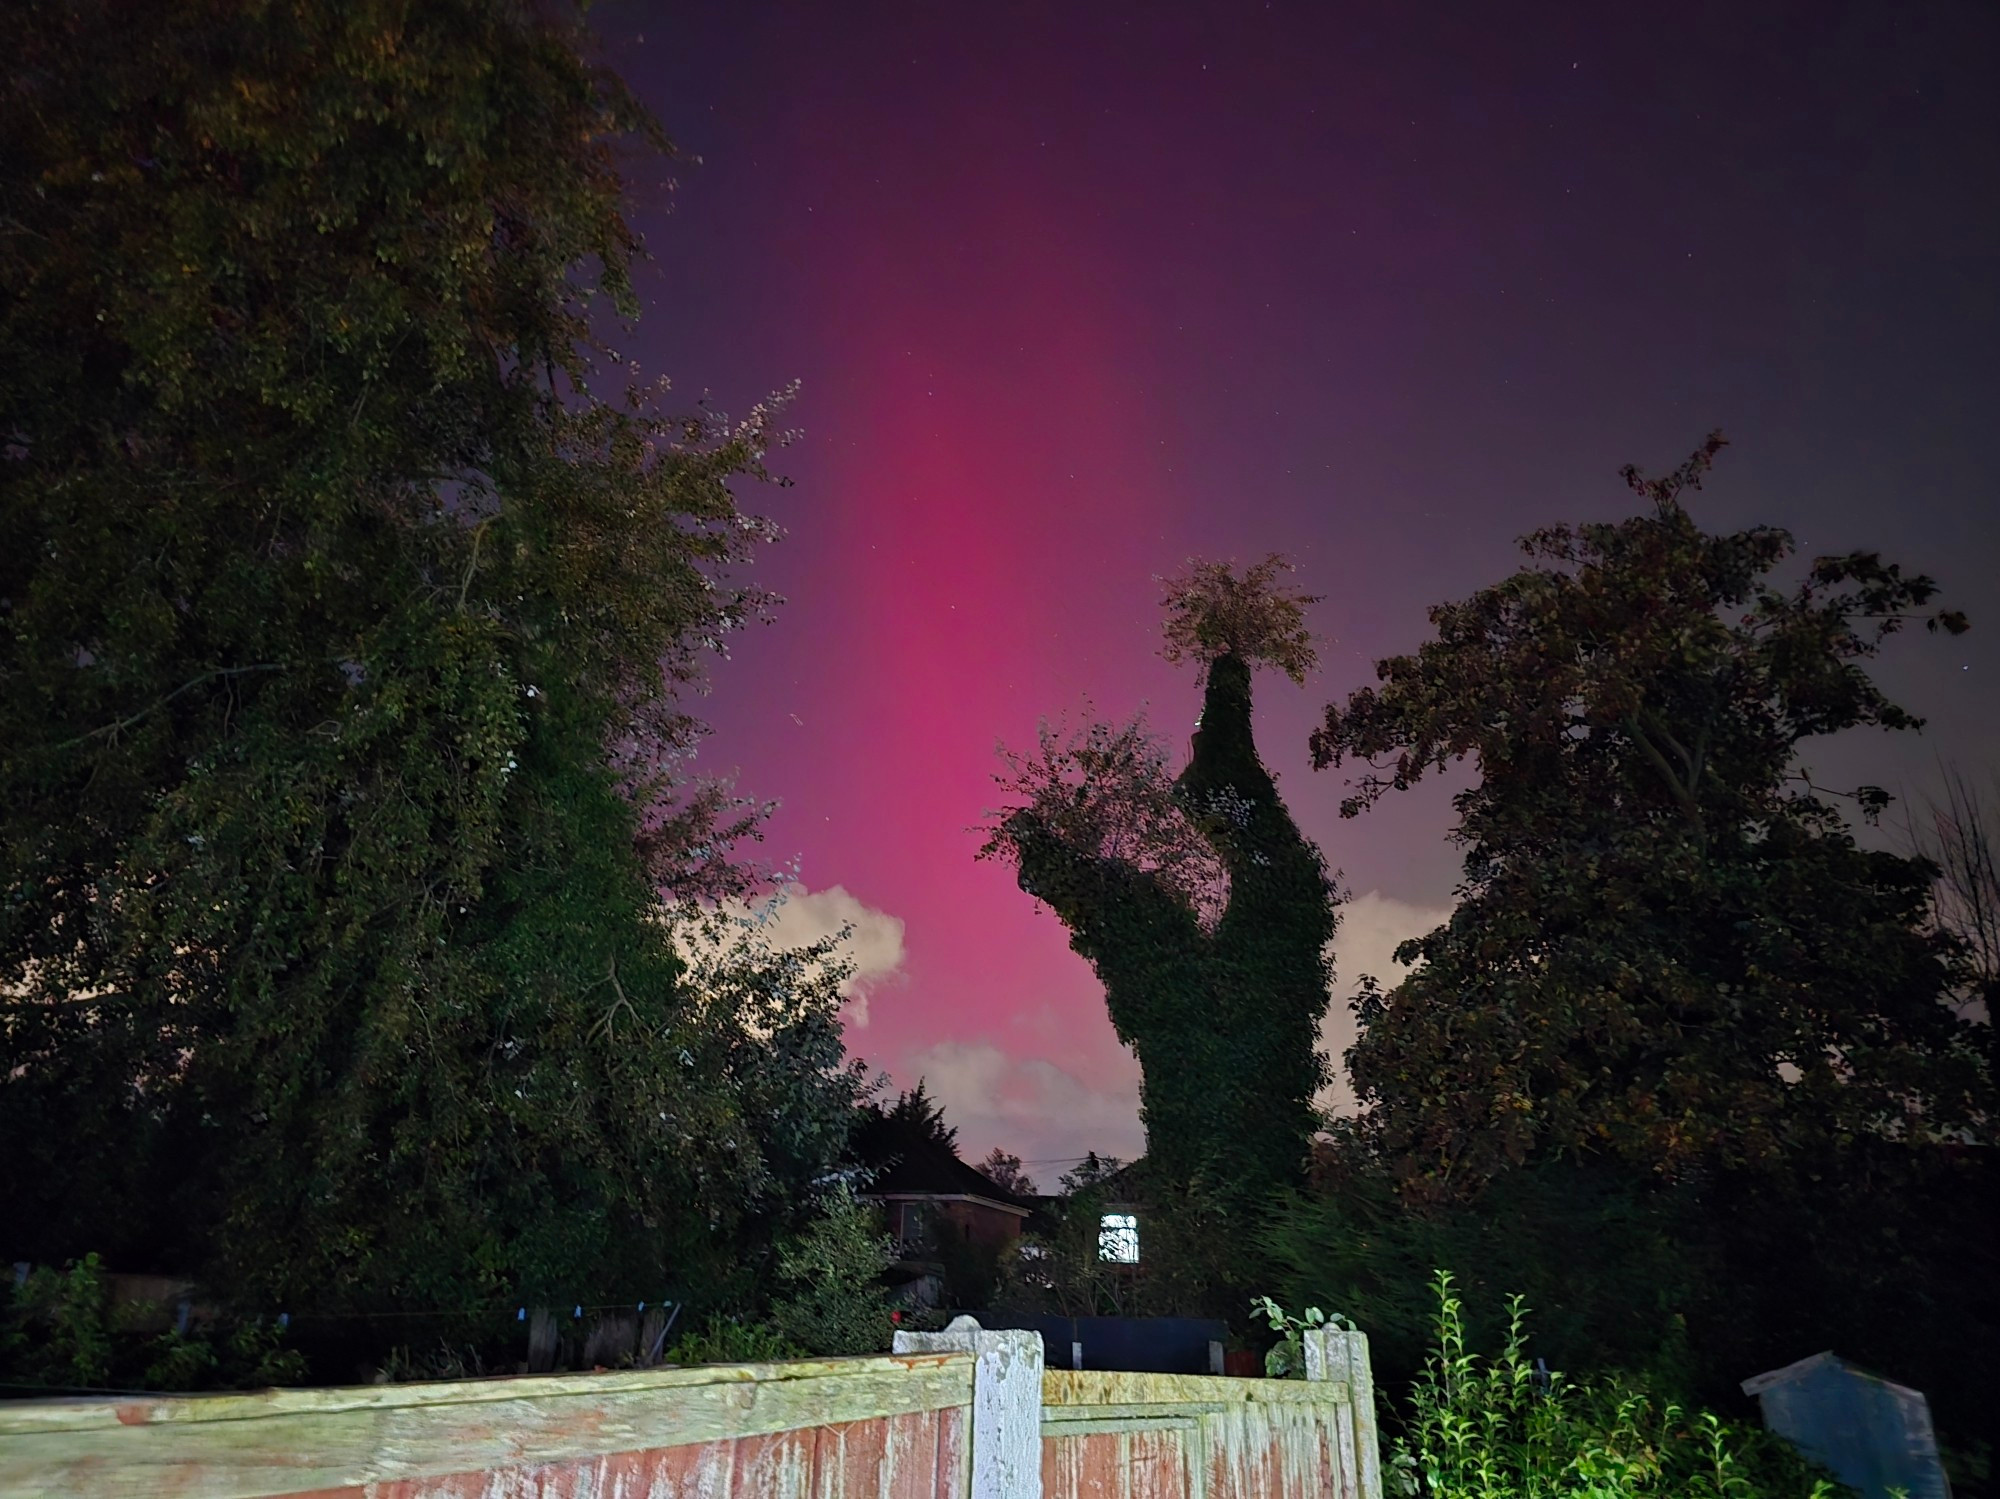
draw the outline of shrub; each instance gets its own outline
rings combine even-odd
[[[1621,1499],[1654,1494],[1682,1499],[1829,1499],[1843,1491],[1768,1434],[1735,1427],[1708,1411],[1691,1412],[1626,1379],[1574,1384],[1526,1357],[1525,1310],[1518,1296],[1510,1297],[1507,1340],[1498,1359],[1484,1360],[1467,1349],[1458,1298],[1448,1271],[1436,1274],[1435,1344],[1412,1392],[1404,1432],[1385,1456],[1391,1491],[1432,1499]]]
[[[781,1335],[813,1354],[838,1355],[883,1352],[889,1345],[892,1325],[888,1292],[880,1279],[893,1258],[892,1245],[873,1210],[858,1201],[843,1184],[831,1197],[826,1214],[779,1249],[778,1280],[785,1289],[773,1303],[773,1320]]]
[[[1326,1327],[1353,1329],[1354,1323],[1339,1313],[1328,1315],[1316,1306],[1308,1306],[1301,1317],[1290,1316],[1270,1296],[1259,1296],[1251,1301],[1252,1313],[1268,1322],[1271,1331],[1279,1335],[1279,1340],[1265,1354],[1266,1376],[1272,1378],[1306,1378],[1306,1364],[1304,1334],[1308,1331]]]
[[[714,1314],[699,1328],[685,1332],[666,1350],[665,1363],[677,1364],[769,1362],[803,1356],[806,1350],[789,1340],[778,1330],[767,1323]]]
[[[285,1332],[272,1320],[225,1316],[159,1332],[146,1325],[150,1308],[115,1304],[99,1256],[93,1252],[57,1271],[47,1267],[35,1271],[16,1291],[0,1319],[0,1372],[10,1384],[52,1391],[245,1389],[303,1382],[306,1371],[302,1355],[282,1345]]]

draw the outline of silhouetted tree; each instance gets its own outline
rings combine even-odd
[[[818,1174],[838,1152],[850,1097],[830,988],[771,962],[700,996],[683,984],[659,898],[743,891],[729,848],[755,816],[720,790],[691,791],[677,770],[698,727],[679,702],[710,650],[765,602],[723,580],[771,532],[739,508],[729,483],[762,476],[771,417],[682,419],[624,381],[600,313],[636,314],[618,152],[668,144],[621,82],[590,63],[575,9],[484,0],[115,5],[89,0],[10,10],[0,138],[0,892],[0,1197],[18,1212],[17,1253],[56,1260],[89,1248],[196,1271],[264,1305],[461,1305],[579,1288],[637,1296],[741,1261],[744,1224],[788,1221],[787,1181]]]
[[[1991,799],[1958,769],[1947,769],[1944,803],[1926,798],[1931,830],[1927,835],[1906,824],[1906,838],[1913,852],[1939,869],[1934,894],[1934,916],[1939,927],[1963,943],[1964,970],[1958,993],[1977,1004],[1989,1070],[2000,1077],[2000,923],[2000,799]]]
[[[1480,783],[1457,798],[1466,872],[1450,922],[1397,954],[1424,964],[1388,994],[1365,993],[1350,1065],[1375,1141],[1412,1178],[1452,1191],[1544,1152],[1607,1155],[1668,1176],[1692,1167],[1773,1165],[1869,1136],[1927,1140],[1992,1119],[1968,1027],[1945,1003],[1954,957],[1951,937],[1925,928],[1932,869],[1919,861],[1861,849],[1797,758],[1804,741],[1860,725],[1913,729],[1920,722],[1882,696],[1859,664],[1937,591],[1869,552],[1819,558],[1790,595],[1762,581],[1793,549],[1790,536],[1772,527],[1708,536],[1680,504],[1723,443],[1719,435],[1664,481],[1624,475],[1650,509],[1626,522],[1539,530],[1522,547],[1544,563],[1431,614],[1438,638],[1376,668],[1384,686],[1359,690],[1312,737],[1316,765],[1367,764],[1344,817],[1466,755],[1477,757]],[[1877,787],[1850,794],[1871,819],[1889,799]],[[1927,625],[1962,632],[1964,616],[1943,611]]]
[[[977,1168],[1004,1191],[1022,1199],[1038,1196],[1038,1187],[1025,1171],[1021,1158],[995,1146]]]

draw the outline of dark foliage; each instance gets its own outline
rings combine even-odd
[[[1517,1290],[1533,1313],[1530,1355],[1575,1375],[1625,1374],[1682,1401],[1753,1418],[1739,1381],[1827,1348],[1927,1393],[1946,1441],[1966,1450],[1994,1440],[1995,1389],[1978,1351],[2000,1337],[2000,1253],[1988,1226],[2000,1213],[2000,1183],[1986,1152],[1875,1143],[1777,1180],[1766,1173],[1717,1173],[1671,1183],[1611,1162],[1549,1160],[1498,1174],[1467,1199],[1413,1201],[1383,1172],[1352,1157],[1271,1215],[1261,1236],[1281,1302],[1337,1308],[1369,1332],[1379,1379],[1398,1397],[1419,1371],[1430,1333],[1433,1269],[1449,1269],[1465,1292],[1470,1345],[1494,1351],[1505,1341],[1505,1295]]]
[[[743,890],[728,850],[755,820],[721,790],[691,788],[676,770],[699,727],[678,704],[708,650],[765,602],[718,581],[770,532],[738,508],[729,482],[762,476],[768,411],[741,425],[662,414],[647,390],[599,397],[620,362],[593,331],[636,309],[617,150],[666,144],[618,80],[590,67],[572,10],[499,1],[287,3],[29,4],[10,10],[0,152],[0,910],[0,1185],[15,1255],[53,1264],[95,1248],[121,1269],[175,1269],[251,1307],[330,1311],[669,1294],[678,1283],[738,1274],[841,1148],[854,1080],[842,1071],[833,987],[774,960],[742,970],[724,992],[692,992],[659,900]]]
[[[1944,1138],[1994,1117],[1977,1034],[1947,1003],[1961,947],[1928,920],[1934,865],[1862,848],[1797,757],[1807,740],[1855,727],[1914,728],[1919,722],[1882,696],[1859,664],[1936,593],[1934,584],[1865,553],[1820,558],[1790,595],[1763,580],[1792,551],[1789,535],[1766,527],[1719,537],[1702,533],[1676,497],[1700,481],[1719,437],[1667,481],[1626,476],[1652,510],[1621,524],[1547,528],[1522,544],[1545,564],[1432,613],[1437,639],[1377,667],[1383,684],[1330,709],[1312,744],[1318,765],[1368,764],[1344,816],[1460,757],[1477,757],[1480,783],[1457,798],[1466,874],[1451,921],[1398,954],[1424,964],[1386,996],[1364,991],[1361,1038],[1348,1057],[1370,1128],[1394,1166],[1426,1191],[1454,1192],[1543,1153],[1602,1154],[1670,1176],[1697,1168],[1771,1167],[1866,1137]],[[1871,817],[1888,797],[1865,786],[1852,796]],[[1964,617],[1943,611],[1930,626],[1962,631]]]

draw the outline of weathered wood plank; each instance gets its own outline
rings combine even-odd
[[[891,1417],[887,1423],[889,1435],[888,1450],[889,1458],[882,1499],[932,1499],[936,1492],[939,1435],[936,1412]]]
[[[745,1364],[719,1364],[586,1373],[308,1389],[283,1388],[218,1395],[158,1395],[13,1401],[0,1403],[0,1438],[51,1431],[183,1422],[235,1421],[276,1415],[470,1405],[492,1402],[659,1391],[705,1385],[762,1385],[874,1374],[900,1377],[906,1370],[965,1367],[969,1381],[970,1357],[949,1351]]]
[[[1348,1386],[1343,1380],[1321,1381],[1250,1379],[1221,1376],[1058,1370],[1045,1370],[1042,1377],[1042,1400],[1045,1408],[1079,1405],[1159,1405],[1198,1406],[1248,1403],[1316,1406],[1348,1402]]]
[[[1136,1431],[1126,1436],[1125,1483],[1129,1499],[1190,1499],[1190,1467],[1188,1441],[1195,1433],[1191,1422],[1186,1430],[1145,1432]]]
[[[1192,1419],[1233,1408],[1237,1402],[1211,1401],[1191,1401],[1136,1404],[1081,1404],[1044,1406],[1041,1419],[1044,1429],[1074,1422],[1109,1419],[1184,1418]]]
[[[818,1430],[814,1458],[813,1499],[886,1499],[886,1476],[888,1428],[885,1418],[826,1426]]]
[[[971,1492],[970,1409],[954,1406],[938,1410],[937,1484],[934,1491],[939,1499],[967,1499]]]
[[[735,1457],[729,1489],[730,1499],[810,1499],[817,1429],[803,1429],[740,1437],[735,1442]]]
[[[77,1420],[58,1410],[0,1409],[0,1497],[14,1499],[83,1492],[112,1499],[198,1494],[207,1499],[247,1499],[593,1460],[609,1455],[677,1448],[970,1404],[973,1360],[961,1354],[813,1362],[803,1377],[782,1364],[478,1382],[466,1387],[406,1387],[390,1400],[380,1391],[288,1391],[250,1397],[216,1397],[213,1408],[193,1399],[100,1404]],[[215,1408],[235,1409],[235,1419],[216,1419]]]
[[[647,1499],[728,1499],[735,1444],[726,1442],[649,1452],[620,1453],[589,1462],[522,1467],[497,1473],[479,1472],[346,1487],[283,1496],[279,1499],[623,1499],[627,1496],[643,1496]]]
[[[1123,1483],[1127,1436],[1120,1434],[1103,1434],[1044,1440],[1042,1458],[1043,1490],[1045,1499],[1131,1499]]]

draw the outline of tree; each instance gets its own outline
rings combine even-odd
[[[997,1186],[1011,1195],[1025,1199],[1039,1195],[1037,1184],[1025,1171],[1021,1158],[996,1146],[979,1165],[978,1170]]]
[[[957,1138],[957,1128],[945,1122],[942,1105],[927,1094],[925,1079],[921,1078],[915,1088],[901,1093],[884,1116],[892,1130],[955,1151]]]
[[[1678,499],[1699,485],[1723,439],[1718,435],[1664,481],[1623,473],[1650,510],[1623,523],[1542,529],[1521,544],[1541,565],[1431,614],[1437,639],[1376,667],[1381,683],[1329,708],[1311,743],[1315,765],[1367,764],[1344,817],[1464,755],[1477,758],[1480,784],[1456,798],[1466,873],[1451,921],[1397,955],[1424,965],[1385,996],[1370,989],[1357,1005],[1365,1028],[1348,1058],[1376,1140],[1410,1178],[1449,1192],[1542,1153],[1603,1154],[1670,1177],[1698,1166],[1766,1166],[1861,1138],[1933,1139],[1990,1117],[1965,1025],[1943,1002],[1954,959],[1951,938],[1925,929],[1929,865],[1861,848],[1798,757],[1805,741],[1860,725],[1907,730],[1920,722],[1882,696],[1861,666],[1937,589],[1868,552],[1818,558],[1791,594],[1763,580],[1793,550],[1790,536],[1772,527],[1708,536]],[[1863,786],[1850,796],[1871,819],[1889,798]],[[1962,614],[1934,614],[1928,628],[1963,631]]]
[[[729,483],[762,476],[772,409],[740,422],[666,414],[657,389],[600,396],[621,362],[595,330],[636,310],[618,150],[671,148],[617,78],[587,65],[574,12],[501,0],[123,6],[31,3],[13,16],[0,177],[0,890],[0,1191],[30,1227],[21,1251],[53,1261],[86,1249],[206,1272],[228,1293],[272,1305],[460,1305],[575,1288],[658,1296],[668,1276],[735,1262],[730,1239],[776,1201],[786,1151],[826,1156],[824,1138],[788,1143],[742,1074],[752,1052],[810,1096],[843,1089],[823,996],[785,992],[782,972],[748,976],[755,1001],[690,991],[658,900],[742,888],[730,851],[755,812],[681,773],[698,725],[681,705],[708,652],[769,602],[723,580],[772,532],[739,508]]]
[[[1041,1226],[1023,1236],[1017,1253],[1002,1267],[996,1300],[1011,1311],[1069,1317],[1143,1315],[1155,1310],[1144,1297],[1145,1287],[1129,1266],[1108,1261],[1102,1250],[1103,1218],[1116,1179],[1125,1166],[1117,1159],[1092,1153],[1060,1177],[1057,1198],[1040,1213]]]
[[[1960,996],[1979,1005],[1990,1074],[2000,1078],[2000,1051],[1996,1051],[1996,1035],[2000,1035],[2000,801],[1990,801],[1959,769],[1947,769],[1944,804],[1926,798],[1932,832],[1925,836],[1906,820],[1905,840],[1913,853],[1938,867],[1933,914],[1939,927],[1960,940],[1965,964]]]
[[[1227,566],[1198,562],[1166,584],[1166,657],[1196,663],[1205,682],[1204,706],[1186,769],[1169,781],[1163,752],[1139,720],[1120,728],[1097,724],[1066,742],[1044,725],[1037,759],[1010,757],[1012,804],[1001,810],[981,855],[1014,863],[1022,889],[1052,908],[1103,982],[1113,1027],[1140,1059],[1149,1169],[1169,1192],[1194,1187],[1240,1205],[1299,1177],[1317,1119],[1312,1101],[1328,1075],[1316,1041],[1330,977],[1324,952],[1333,933],[1335,892],[1319,852],[1297,831],[1255,749],[1251,723],[1251,676],[1258,665],[1274,665],[1299,682],[1314,660],[1302,610],[1315,599],[1277,586],[1283,560],[1272,556],[1237,579]]]

